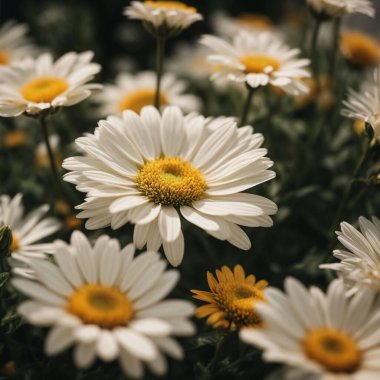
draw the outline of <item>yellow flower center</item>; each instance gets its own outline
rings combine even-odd
[[[357,370],[361,362],[361,352],[356,342],[347,334],[330,328],[320,328],[310,331],[302,343],[303,350],[310,359],[314,360],[331,372],[336,372],[351,373]]]
[[[362,67],[373,66],[380,62],[380,46],[378,42],[374,39],[362,33],[358,32],[346,32],[342,34],[341,43],[341,47],[342,53],[347,60],[353,64]]]
[[[5,51],[1,51],[0,49],[0,65],[4,65],[9,63],[9,54]]]
[[[140,170],[136,178],[137,188],[148,198],[156,204],[167,205],[178,207],[184,205],[188,205],[197,200],[201,199],[207,187],[206,182],[202,173],[188,162],[178,157],[165,157],[146,162]]]
[[[248,55],[241,57],[240,61],[245,67],[245,73],[267,73],[278,70],[280,68],[281,64],[277,59],[269,56],[261,55]]]
[[[14,252],[16,252],[20,247],[20,243],[18,238],[16,234],[14,233],[12,233],[12,244],[10,248],[11,253]]]
[[[249,13],[245,13],[240,15],[236,18],[236,22],[241,26],[244,27],[257,29],[264,30],[270,29],[274,26],[273,25],[272,21],[267,16],[258,14]]]
[[[144,1],[145,5],[157,8],[164,8],[170,10],[182,10],[187,11],[192,13],[196,13],[197,9],[193,7],[188,6],[185,4],[181,2],[171,1]]]
[[[119,290],[115,288],[103,285],[95,284],[88,284],[79,288],[70,296],[66,308],[68,312],[77,316],[86,324],[93,324],[110,329],[119,326],[124,326],[132,319],[134,314],[133,305],[130,299],[123,293]]]
[[[48,103],[68,89],[69,85],[66,81],[60,78],[56,77],[41,77],[32,80],[25,84],[21,89],[21,94],[26,100],[38,103],[43,102]]]
[[[10,148],[14,148],[19,147],[25,145],[27,137],[24,131],[11,131],[11,132],[7,132],[4,136],[3,142],[5,147]]]
[[[140,113],[141,109],[145,106],[154,104],[155,94],[155,89],[141,89],[133,92],[124,97],[120,102],[118,108],[119,112],[126,110],[131,110],[137,113]],[[160,93],[160,105],[168,105],[168,100],[164,93]]]

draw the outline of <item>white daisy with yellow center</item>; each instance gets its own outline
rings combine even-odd
[[[43,111],[47,111],[54,110],[60,107],[74,105],[89,97],[94,90],[102,88],[100,84],[88,83],[100,70],[100,65],[90,62],[93,56],[93,52],[86,52],[79,54],[71,52],[64,55],[55,62],[53,60],[52,55],[47,53],[42,55],[35,59],[30,59],[25,61],[20,65],[9,67],[0,67],[0,116],[8,117],[17,116],[24,113],[28,115],[36,115]]]
[[[156,89],[156,73],[151,71],[145,71],[133,75],[124,73],[119,75],[116,79],[116,85],[105,85],[103,91],[95,98],[101,105],[99,112],[103,116],[107,116],[111,114],[120,114],[125,110],[131,110],[139,114],[143,106],[154,105]],[[184,94],[186,87],[186,83],[178,79],[175,75],[169,74],[163,74],[161,81],[161,90],[160,94],[161,98],[160,102],[161,106],[176,105],[180,107],[184,112],[197,111],[200,107],[200,101],[196,96],[188,94]]]
[[[195,22],[203,19],[202,15],[198,13],[196,8],[189,6],[182,2],[174,1],[132,1],[130,6],[126,7],[124,13],[127,16],[132,19],[137,19],[147,23],[157,30],[170,32],[171,31],[179,31],[187,28]]]
[[[125,111],[122,118],[111,116],[105,121],[100,121],[95,133],[75,140],[86,156],[67,158],[62,167],[72,171],[64,176],[66,181],[76,184],[78,190],[87,193],[85,202],[77,207],[83,211],[78,214],[78,218],[88,218],[85,228],[96,229],[108,226],[117,229],[128,223],[134,223],[134,243],[139,249],[146,245],[149,250],[157,251],[162,244],[169,262],[176,267],[181,263],[184,252],[184,240],[182,232],[180,214],[187,220],[219,239],[228,241],[239,248],[247,250],[251,245],[249,238],[237,224],[251,227],[273,225],[270,216],[278,211],[276,205],[266,198],[243,191],[274,178],[275,173],[268,170],[274,163],[265,157],[267,150],[260,147],[263,141],[262,135],[252,133],[252,127],[246,126],[238,129],[235,121],[230,118],[221,118],[210,121],[199,115],[184,116],[178,107],[170,106],[164,109],[162,116],[152,105],[142,109],[139,115],[131,111]]]
[[[11,255],[10,262],[15,272],[27,276],[32,276],[33,271],[28,268],[27,264],[31,258],[43,258],[45,253],[52,253],[52,243],[37,243],[60,230],[61,225],[57,219],[52,217],[44,218],[43,217],[49,209],[48,205],[43,205],[24,216],[24,208],[22,204],[22,196],[20,193],[12,198],[7,195],[0,196],[0,225],[5,225],[9,226],[12,232],[13,242],[11,248]]]
[[[276,288],[269,288],[265,290],[266,303],[259,303],[254,306],[263,319],[263,327],[259,329],[245,329],[240,332],[241,339],[246,342],[255,345],[264,350],[263,357],[266,361],[284,363],[292,369],[286,378],[293,379],[337,380],[346,379],[357,379],[374,380],[378,379],[380,368],[380,334],[378,333],[380,325],[380,313],[375,301],[375,293],[368,289],[359,292],[352,298],[346,297],[346,289],[342,280],[335,280],[330,284],[326,295],[320,289],[313,287],[308,290],[298,281],[289,277],[285,282],[285,294]]]
[[[347,250],[334,250],[334,256],[340,260],[340,263],[326,264],[321,265],[321,268],[336,270],[343,279],[350,289],[350,293],[354,293],[363,287],[369,287],[380,293],[380,220],[374,216],[371,221],[363,217],[359,217],[359,223],[360,231],[345,221],[341,223],[341,231],[337,231],[338,239]]]
[[[306,0],[307,3],[312,10],[318,14],[321,14],[332,17],[341,17],[348,14],[359,13],[372,17],[375,15],[375,10],[372,1],[368,0]]]
[[[207,35],[203,36],[200,41],[203,45],[207,46],[216,53],[208,56],[208,62],[214,65],[218,65],[218,70],[210,78],[214,80],[224,78],[232,81],[245,83],[252,88],[269,85],[281,87],[285,92],[293,95],[297,95],[301,93],[307,93],[309,89],[300,78],[305,78],[311,76],[307,68],[310,62],[308,59],[302,59],[296,58],[300,52],[299,49],[291,49],[278,38],[272,34],[267,32],[246,32],[242,31],[235,35],[231,44],[218,37]]]
[[[373,128],[375,138],[380,139],[380,65],[373,71],[373,77],[366,80],[362,85],[358,91],[350,89],[348,95],[348,99],[343,102],[344,108],[341,113],[344,116],[367,123]]]
[[[24,24],[17,24],[12,20],[3,24],[0,29],[0,67],[4,65],[18,64],[22,59],[29,57],[35,53],[35,48],[29,39],[26,35],[28,31],[28,27]],[[0,82],[2,82],[2,78],[0,78]]]
[[[98,238],[93,247],[81,232],[77,231],[72,234],[70,245],[62,241],[55,241],[54,246],[55,264],[46,260],[34,259],[29,263],[35,272],[35,281],[17,278],[12,281],[13,286],[30,299],[19,306],[18,312],[30,323],[38,326],[51,327],[45,342],[45,350],[48,355],[55,355],[74,345],[74,361],[79,368],[90,367],[97,357],[107,362],[117,359],[126,375],[136,378],[142,378],[144,371],[144,363],[155,375],[162,375],[166,372],[167,364],[163,353],[178,359],[183,358],[183,350],[172,336],[186,336],[194,334],[194,326],[187,318],[193,314],[193,307],[190,302],[179,300],[163,300],[174,287],[179,278],[178,272],[173,270],[165,270],[166,264],[156,252],[145,252],[134,258],[134,247],[130,244],[121,250],[118,241],[105,235]]]

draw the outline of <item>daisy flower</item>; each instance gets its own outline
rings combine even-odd
[[[249,33],[242,31],[235,35],[231,44],[217,37],[209,35],[203,36],[200,42],[214,51],[216,53],[208,56],[208,60],[210,64],[218,65],[219,70],[212,75],[211,79],[225,78],[232,81],[240,82],[244,82],[252,88],[269,85],[278,86],[288,93],[295,95],[308,92],[308,88],[300,78],[310,77],[310,73],[306,69],[310,62],[308,59],[302,59],[296,58],[299,53],[299,49],[291,49],[287,46],[279,39],[274,37],[273,34],[265,32],[253,32]]]
[[[262,302],[264,299],[263,289],[268,285],[267,281],[263,280],[256,282],[255,275],[246,276],[244,270],[240,265],[236,265],[232,272],[226,265],[216,272],[216,277],[211,273],[207,271],[207,280],[211,292],[196,290],[191,290],[194,298],[201,300],[208,304],[201,306],[196,309],[196,317],[201,318],[208,317],[206,322],[216,328],[223,328],[233,330],[244,327],[257,327],[261,325],[261,320],[253,306],[257,302]]]
[[[198,13],[196,8],[188,6],[184,3],[175,1],[132,1],[130,6],[126,7],[123,14],[132,19],[137,19],[143,21],[148,28],[153,34],[168,35],[176,34],[182,30],[187,28],[195,22],[203,19],[202,15]]]
[[[100,121],[95,133],[76,140],[77,145],[85,152],[85,156],[64,159],[63,167],[71,171],[64,176],[65,180],[76,184],[78,190],[87,193],[85,202],[77,207],[82,210],[77,216],[81,218],[88,218],[85,228],[96,229],[110,226],[115,230],[129,222],[134,224],[134,243],[139,249],[147,244],[148,250],[157,251],[162,244],[169,262],[176,267],[181,263],[184,252],[184,244],[180,214],[188,221],[203,229],[213,236],[246,250],[251,246],[248,236],[238,225],[249,226],[271,226],[272,222],[269,216],[278,210],[272,201],[260,196],[242,192],[275,177],[275,173],[267,169],[274,163],[265,157],[267,150],[260,147],[263,141],[262,134],[252,134],[252,128],[248,126],[238,129],[233,119],[224,118],[207,121],[203,116],[191,114],[185,117],[178,107],[170,106],[164,109],[162,116],[152,105],[142,108],[140,115],[130,111],[124,111],[122,118],[111,116],[105,121]]]
[[[378,41],[374,38],[359,31],[347,30],[342,33],[340,45],[342,54],[345,59],[349,63],[353,66],[359,68],[365,68],[377,65],[380,61],[380,45]]]
[[[187,318],[193,314],[193,307],[190,302],[179,300],[162,300],[174,287],[179,278],[178,272],[174,270],[165,270],[166,264],[156,252],[146,252],[134,258],[134,247],[130,244],[121,250],[118,241],[105,235],[100,236],[92,247],[82,232],[76,231],[72,234],[70,244],[58,240],[54,242],[54,256],[57,264],[45,260],[34,259],[29,263],[35,272],[36,280],[17,278],[12,281],[13,286],[31,299],[19,305],[18,312],[30,323],[38,326],[51,327],[45,342],[45,353],[50,356],[57,354],[74,345],[74,361],[79,368],[88,368],[98,357],[107,362],[117,359],[126,375],[137,378],[142,378],[145,364],[157,375],[164,375],[167,365],[164,353],[177,359],[183,358],[183,350],[172,336],[185,336],[194,334],[194,326]]]
[[[116,79],[116,85],[106,85],[101,93],[99,93],[96,99],[101,105],[100,112],[103,116],[120,113],[125,110],[131,110],[139,114],[141,109],[145,106],[154,104],[156,89],[156,73],[152,71],[146,71],[131,75],[124,73],[119,75]],[[200,101],[195,95],[184,94],[186,83],[176,78],[176,76],[171,74],[164,74],[162,78],[160,94],[161,98],[160,102],[161,106],[176,105],[186,112],[198,110],[200,107]]]
[[[11,256],[10,263],[14,268],[15,272],[26,275],[31,274],[31,272],[26,266],[30,259],[35,257],[40,258],[45,257],[44,253],[52,253],[52,244],[48,243],[37,243],[53,234],[59,230],[61,226],[59,222],[56,218],[42,218],[49,209],[48,205],[43,205],[24,216],[24,209],[22,203],[22,196],[20,193],[11,198],[7,195],[0,196],[0,225],[8,225],[12,231],[13,242],[11,248]]]
[[[24,113],[28,115],[37,115],[43,111],[53,111],[62,106],[70,106],[78,103],[90,96],[93,90],[101,88],[98,84],[88,84],[87,82],[93,79],[94,75],[100,71],[100,65],[90,62],[93,56],[93,52],[87,52],[79,54],[71,52],[64,55],[54,63],[52,55],[47,53],[42,55],[35,59],[29,59],[16,66],[8,67],[0,67],[0,116],[8,117],[17,116]]]
[[[341,111],[342,115],[357,120],[361,120],[366,123],[370,124],[374,131],[374,137],[378,139],[380,136],[380,65],[374,71],[372,80],[368,80],[364,82],[359,91],[349,90],[349,95],[347,100],[343,101],[345,108]]]
[[[333,17],[341,17],[347,14],[360,13],[372,17],[375,15],[375,10],[371,1],[369,0],[306,0],[310,8],[316,13],[324,16]]]
[[[0,67],[3,65],[10,65],[18,62],[23,59],[32,55],[35,51],[35,47],[31,44],[30,40],[26,36],[28,31],[28,27],[23,24],[17,24],[12,20],[2,25],[0,29]],[[0,81],[2,81],[1,77]]]
[[[292,375],[289,379],[337,380],[346,379],[357,379],[374,380],[378,379],[380,368],[380,336],[379,332],[380,311],[375,306],[375,293],[368,289],[358,292],[353,298],[347,298],[345,294],[345,286],[342,280],[335,280],[330,284],[326,295],[320,289],[313,287],[308,290],[297,280],[288,277],[285,282],[285,294],[276,288],[269,288],[265,291],[266,303],[257,304],[256,308],[263,320],[263,327],[259,329],[243,329],[240,333],[241,339],[246,342],[255,345],[264,350],[263,357],[265,361],[283,363],[293,368]]]
[[[362,287],[370,287],[377,291],[380,291],[380,220],[374,216],[371,221],[363,217],[359,217],[359,231],[347,222],[341,222],[341,231],[337,231],[338,239],[344,246],[348,250],[334,250],[334,256],[341,261],[338,263],[320,265],[320,268],[336,270],[339,275],[343,277],[347,285],[351,288],[352,294]]]

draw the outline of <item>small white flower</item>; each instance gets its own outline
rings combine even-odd
[[[264,349],[263,358],[267,361],[287,364],[293,370],[288,373],[287,379],[334,380],[378,380],[380,371],[380,313],[375,301],[375,293],[369,289],[365,289],[357,293],[351,298],[346,297],[346,290],[343,281],[335,280],[330,284],[326,295],[318,288],[313,287],[308,290],[297,280],[288,277],[285,282],[285,294],[276,288],[268,288],[264,291],[267,303],[255,303],[256,309],[263,319],[263,329],[244,329],[241,333],[241,338],[246,342]]]
[[[11,257],[10,262],[16,272],[27,276],[31,274],[25,264],[29,262],[30,258],[41,258],[45,257],[45,253],[52,253],[52,243],[37,243],[42,240],[58,231],[61,225],[57,219],[51,217],[42,219],[44,215],[49,209],[49,205],[43,205],[24,216],[24,209],[22,203],[22,196],[19,192],[15,197],[11,198],[7,195],[0,196],[0,225],[5,225],[9,226],[12,232],[13,242],[11,248]]]
[[[0,29],[0,66],[5,65],[17,64],[23,59],[30,56],[35,53],[35,47],[31,44],[30,40],[26,36],[28,31],[28,27],[23,24],[17,24],[13,21],[7,21]]]
[[[78,218],[87,218],[86,229],[97,229],[110,226],[115,230],[130,222],[134,224],[134,243],[138,249],[147,245],[147,249],[157,251],[162,244],[169,262],[176,267],[181,263],[184,252],[184,239],[181,227],[181,216],[220,240],[225,240],[242,249],[249,249],[251,244],[247,235],[237,224],[252,227],[273,225],[270,216],[278,210],[272,201],[257,195],[241,192],[275,177],[275,173],[268,170],[274,163],[265,157],[267,150],[260,147],[263,141],[262,134],[253,134],[252,127],[246,126],[238,129],[235,121],[230,118],[219,118],[209,122],[203,116],[191,114],[185,117],[178,107],[170,106],[164,109],[162,116],[152,105],[143,108],[139,115],[131,111],[125,111],[122,118],[112,116],[100,122],[94,134],[76,139],[78,146],[86,153],[84,157],[66,158],[62,167],[72,171],[64,176],[66,181],[76,184],[78,190],[87,193],[84,203],[76,207],[84,211],[78,213]]]
[[[214,65],[218,65],[218,70],[212,75],[211,79],[225,78],[232,81],[241,82],[245,82],[252,88],[269,85],[278,86],[288,93],[295,95],[302,93],[307,93],[309,89],[301,79],[311,75],[306,69],[310,62],[308,59],[299,59],[295,57],[299,54],[299,49],[291,49],[279,39],[274,37],[273,34],[265,32],[254,32],[248,33],[243,31],[235,35],[231,44],[217,37],[209,35],[203,36],[200,42],[214,51],[216,53],[208,56],[208,62]]]
[[[375,10],[371,1],[369,0],[306,0],[308,4],[315,12],[320,14],[324,14],[331,17],[341,17],[347,14],[358,13],[364,14],[374,18]]]
[[[374,216],[371,221],[361,216],[359,219],[360,232],[347,222],[341,222],[341,231],[337,231],[338,239],[348,250],[334,250],[334,256],[340,260],[340,263],[326,264],[321,265],[321,268],[336,270],[343,278],[350,289],[350,293],[354,293],[359,289],[363,287],[370,287],[379,292],[380,290],[380,221]]]
[[[130,244],[121,250],[118,241],[105,235],[99,236],[93,247],[81,232],[77,231],[72,234],[70,245],[59,240],[54,243],[55,265],[47,260],[33,259],[30,263],[37,277],[34,281],[16,277],[12,282],[14,287],[31,299],[19,305],[18,312],[30,323],[38,326],[51,327],[45,342],[45,351],[49,356],[57,354],[74,345],[74,361],[79,368],[88,368],[98,357],[107,362],[117,359],[126,375],[136,378],[143,377],[145,363],[155,375],[163,375],[167,369],[166,354],[178,360],[183,358],[183,350],[172,336],[186,336],[194,334],[194,326],[187,318],[193,314],[193,307],[190,302],[179,300],[163,300],[174,287],[179,278],[178,272],[174,270],[166,270],[166,264],[156,252],[145,252],[134,258],[134,247]]]
[[[345,107],[342,111],[342,115],[357,120],[361,120],[370,124],[374,131],[375,138],[380,138],[380,65],[374,71],[373,76],[373,80],[368,80],[363,83],[359,91],[351,90],[349,92],[349,98],[342,102]]]
[[[124,14],[132,19],[138,19],[151,25],[155,31],[163,33],[164,35],[180,31],[187,28],[195,22],[203,19],[202,15],[197,12],[196,8],[188,6],[184,3],[175,1],[132,1],[131,5],[125,8]]]
[[[100,112],[102,116],[107,116],[111,114],[120,114],[125,110],[131,110],[139,114],[143,106],[153,105],[156,91],[156,73],[152,71],[148,71],[135,74],[120,74],[116,79],[116,85],[105,85],[103,91],[97,95],[96,99],[101,105]],[[161,81],[160,103],[162,106],[173,105],[178,105],[184,112],[197,111],[200,107],[200,101],[195,95],[184,94],[186,87],[186,83],[180,80],[173,75],[168,73],[163,75]]]
[[[31,115],[36,115],[45,110],[52,110],[64,106],[70,106],[78,103],[90,96],[93,90],[101,88],[99,84],[87,84],[100,70],[100,65],[90,62],[93,56],[93,52],[86,52],[79,54],[71,52],[64,55],[54,63],[52,55],[47,53],[42,55],[35,59],[29,59],[16,66],[10,67],[0,67],[0,116],[10,117],[19,115],[23,113]]]

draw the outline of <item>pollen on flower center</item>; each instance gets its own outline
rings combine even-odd
[[[246,73],[267,73],[278,70],[280,68],[281,64],[277,59],[269,56],[263,55],[247,55],[240,58],[241,63],[245,66]]]
[[[9,54],[5,51],[1,51],[0,49],[0,65],[3,65],[8,64],[9,60]]]
[[[134,312],[132,301],[126,295],[116,288],[97,284],[87,284],[77,289],[69,298],[66,308],[68,312],[77,316],[86,324],[94,324],[106,328],[113,328],[118,326],[122,326],[132,319]]]
[[[351,373],[357,370],[361,363],[361,352],[356,342],[346,333],[329,328],[318,328],[310,331],[303,341],[302,346],[304,351],[309,358],[316,361],[327,369],[332,372]]]
[[[165,8],[169,10],[184,10],[188,11],[192,13],[196,13],[197,12],[196,8],[188,6],[185,4],[181,2],[171,1],[144,1],[144,4],[148,6],[159,8]]]
[[[137,113],[140,113],[141,109],[145,106],[154,104],[155,96],[155,89],[146,88],[148,89],[140,89],[133,92],[125,96],[120,102],[118,108],[119,112],[126,110],[131,110]],[[168,100],[164,93],[160,93],[160,105],[168,105]]]
[[[52,101],[56,97],[61,94],[68,89],[69,85],[66,81],[58,77],[46,77],[48,76],[34,79],[25,84],[21,89],[21,94],[26,100],[38,103],[41,102],[47,103]]]
[[[13,252],[17,251],[20,247],[20,242],[16,234],[14,233],[12,233],[12,244],[10,248],[10,251]]]
[[[138,189],[148,198],[154,203],[164,205],[169,205],[177,207],[191,204],[195,201],[201,199],[207,187],[206,182],[202,173],[188,162],[178,157],[165,157],[146,162],[140,170],[135,180]]]

